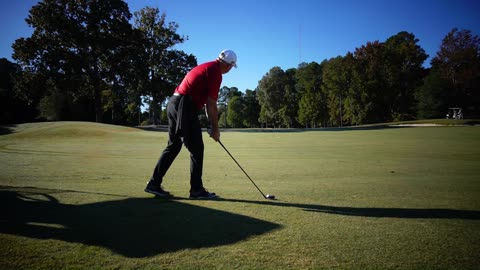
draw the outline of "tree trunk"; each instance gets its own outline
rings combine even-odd
[[[101,101],[100,86],[98,72],[97,67],[95,67],[93,84],[94,90],[94,100],[95,106],[96,122],[100,123],[101,121],[102,123],[103,113]]]

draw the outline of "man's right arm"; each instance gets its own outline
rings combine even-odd
[[[216,100],[213,99],[209,97],[207,99],[206,109],[207,117],[210,123],[212,131],[210,135],[216,142],[218,142],[220,138],[220,134],[218,126],[218,111],[217,104]]]

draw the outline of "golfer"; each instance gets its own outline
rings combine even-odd
[[[206,104],[206,113],[211,125],[211,131],[210,135],[215,141],[219,141],[220,137],[220,133],[218,127],[218,112],[217,103],[218,95],[222,79],[222,74],[228,73],[232,67],[236,67],[237,57],[233,51],[229,50],[223,50],[219,55],[216,60],[201,64],[192,69],[185,77],[181,83],[175,90],[173,95],[168,102],[167,108],[169,139],[168,143],[157,163],[152,176],[144,191],[150,193],[164,197],[170,197],[171,195],[168,191],[164,190],[161,185],[165,174],[180,151],[183,143],[190,152],[190,198],[215,198],[216,194],[208,191],[203,187],[202,177],[204,149],[200,123],[198,117],[198,113]]]

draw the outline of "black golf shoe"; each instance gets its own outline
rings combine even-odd
[[[190,199],[210,199],[217,198],[217,196],[216,194],[212,192],[207,192],[209,191],[204,188],[202,188],[197,191],[190,190]]]
[[[155,185],[150,182],[149,182],[146,187],[144,191],[148,193],[154,194],[154,195],[162,197],[172,197],[172,196],[169,192],[164,190],[161,185]]]

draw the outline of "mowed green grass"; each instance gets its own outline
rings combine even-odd
[[[0,269],[22,268],[123,269],[318,269],[323,268],[360,269],[458,269],[479,268],[480,261],[480,127],[437,127],[374,129],[334,129],[322,131],[244,132],[222,132],[222,142],[266,195],[274,194],[278,200],[265,200],[223,149],[204,134],[205,147],[204,182],[206,188],[220,195],[218,200],[189,200],[189,154],[184,148],[165,177],[164,187],[178,197],[174,200],[156,199],[142,191],[167,140],[167,133],[91,123],[75,122],[21,124],[14,127],[3,127],[0,138]]]

